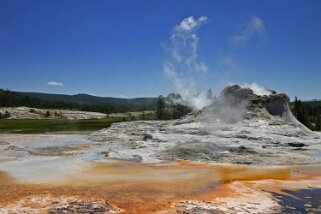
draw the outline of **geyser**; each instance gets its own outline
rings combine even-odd
[[[296,120],[290,111],[289,100],[286,94],[278,94],[273,92],[269,95],[260,96],[254,93],[252,89],[233,85],[225,88],[214,102],[201,110],[195,111],[181,119],[168,121],[141,121],[113,124],[110,128],[102,130],[91,135],[90,139],[99,143],[99,147],[95,148],[97,152],[108,152],[108,159],[134,160],[137,156],[141,162],[159,162],[173,160],[185,160],[209,162],[262,165],[277,165],[310,164],[321,163],[321,159],[310,155],[308,151],[321,151],[321,144],[320,135],[309,130]],[[147,140],[143,137],[147,134],[152,136]],[[298,148],[304,147],[304,150],[298,150]]]

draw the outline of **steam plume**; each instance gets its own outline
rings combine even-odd
[[[247,83],[240,86],[243,88],[248,88],[252,89],[255,94],[258,95],[262,96],[265,95],[270,95],[273,93],[269,90],[268,90],[261,86],[256,83],[252,83],[250,84]]]
[[[208,21],[207,17],[203,16],[197,19],[191,16],[184,19],[177,25],[174,28],[170,37],[169,42],[167,49],[170,53],[168,58],[164,61],[163,66],[163,71],[166,76],[172,83],[177,91],[182,97],[186,104],[195,109],[200,109],[212,102],[212,100],[207,98],[206,94],[197,94],[196,89],[196,84],[192,75],[196,75],[208,72],[208,66],[203,62],[199,60],[198,52],[199,38],[197,32],[200,27]]]

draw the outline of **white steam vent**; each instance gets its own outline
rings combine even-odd
[[[255,94],[260,96],[267,95],[271,95],[272,93],[272,91],[268,90],[261,86],[256,83],[249,83],[251,84],[246,83],[240,86],[243,88],[250,88]]]

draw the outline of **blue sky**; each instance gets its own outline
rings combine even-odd
[[[1,0],[0,8],[0,88],[7,88],[12,90],[75,94],[86,93],[102,96],[127,97],[155,96],[176,90],[164,72],[164,63],[169,57],[166,48],[175,27],[179,25],[185,18],[192,17],[196,20],[203,16],[208,19],[197,31],[198,40],[197,47],[197,59],[206,65],[207,72],[190,76],[196,82],[196,91],[203,91],[212,88],[216,94],[228,83],[256,83],[265,87],[289,94],[292,98],[296,95],[303,99],[321,98],[321,1],[317,0],[264,1],[194,0],[103,0],[70,0],[66,1],[48,0]]]

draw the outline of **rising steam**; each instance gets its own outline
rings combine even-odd
[[[255,94],[261,96],[266,95],[270,95],[273,93],[269,90],[268,90],[261,86],[256,83],[250,83],[252,84],[245,83],[247,84],[242,84],[241,87],[244,88],[248,88],[252,89]]]
[[[196,19],[192,16],[184,19],[177,25],[173,28],[172,33],[167,43],[166,48],[168,55],[167,59],[163,62],[163,71],[166,76],[171,82],[175,88],[177,93],[181,94],[181,99],[177,100],[172,100],[173,103],[181,103],[190,106],[195,110],[199,110],[213,103],[213,96],[211,96],[207,93],[197,93],[197,84],[195,80],[197,76],[208,72],[208,67],[204,62],[200,60],[198,52],[200,39],[198,35],[198,31],[202,25],[207,24],[208,19],[205,15]],[[261,32],[265,31],[263,20],[257,17],[252,17],[249,25],[240,36],[237,37],[239,42],[242,40],[248,39],[254,32]],[[242,88],[250,88],[257,95],[270,95],[272,92],[255,83],[245,84],[241,85]],[[239,110],[233,108],[223,114],[236,111],[238,116]],[[217,106],[223,107],[226,100],[221,100],[221,104]]]
[[[198,53],[199,38],[197,32],[200,27],[208,21],[207,17],[203,16],[197,19],[190,17],[183,19],[179,24],[175,26],[170,37],[167,47],[166,47],[169,53],[169,57],[163,62],[163,71],[167,78],[171,81],[178,93],[179,93],[186,104],[195,109],[200,109],[210,104],[213,101],[205,94],[197,94],[196,87],[196,83],[193,77],[195,75],[208,72],[208,67],[203,61],[199,60]]]

